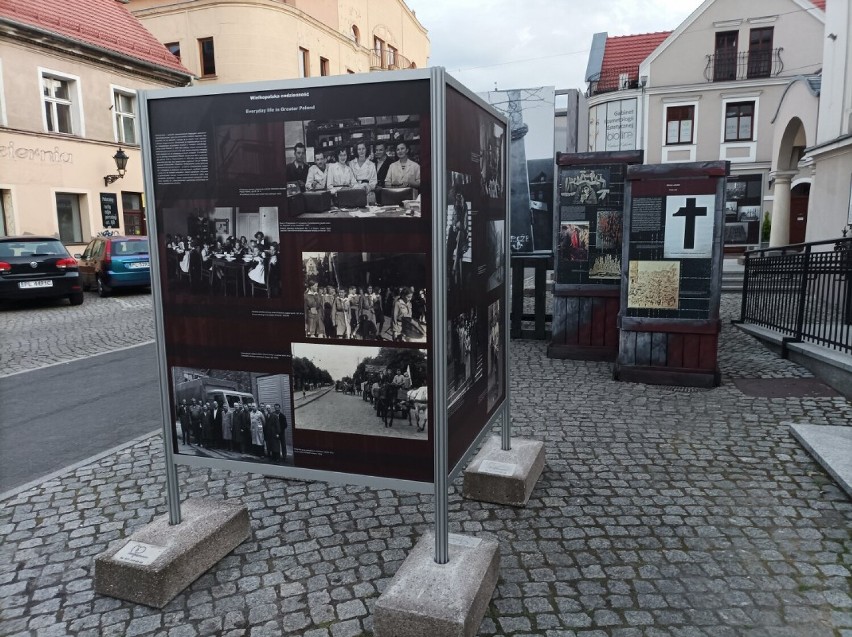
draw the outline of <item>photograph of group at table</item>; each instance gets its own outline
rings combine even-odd
[[[262,230],[240,235],[225,234],[231,227],[229,218],[211,219],[204,215],[189,214],[186,233],[169,233],[165,235],[168,282],[174,292],[231,296],[277,296],[280,291],[280,249],[278,241],[272,239]]]
[[[289,216],[324,214],[357,217],[420,217],[421,168],[416,156],[419,146],[419,119],[415,116],[388,117],[384,118],[362,118],[337,122],[296,122],[296,140],[287,150],[286,174]]]

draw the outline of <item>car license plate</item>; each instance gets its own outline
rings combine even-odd
[[[137,262],[133,263],[129,263],[127,267],[130,269],[148,269],[149,267],[149,263],[147,262]]]
[[[45,280],[19,282],[19,289],[40,288],[44,288],[53,287],[53,281],[49,279]]]

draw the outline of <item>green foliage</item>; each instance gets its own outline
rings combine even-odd
[[[294,383],[295,388],[301,388],[305,383],[326,384],[332,384],[332,379],[330,373],[323,369],[318,368],[312,361],[306,358],[294,357],[292,364]]]
[[[761,230],[761,238],[762,242],[768,242],[770,238],[771,230],[771,221],[770,216],[768,211],[765,211],[762,223]]]

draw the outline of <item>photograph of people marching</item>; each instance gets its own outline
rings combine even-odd
[[[427,439],[427,374],[426,351],[422,349],[324,344],[323,343],[292,343],[293,365],[293,379],[297,397],[294,415],[296,430],[310,430],[402,438]],[[301,387],[306,389],[304,399],[298,398]]]
[[[173,367],[172,371],[173,389],[176,406],[174,425],[177,442],[176,453],[211,458],[275,464],[293,464],[292,449],[291,383],[289,374],[264,374],[242,371]]]
[[[408,253],[302,252],[302,278],[304,285],[305,336],[309,338],[329,338],[368,341],[426,342],[429,315],[427,301],[425,255]]]

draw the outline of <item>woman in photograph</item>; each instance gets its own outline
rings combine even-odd
[[[323,289],[322,299],[323,305],[322,318],[327,336],[334,336],[336,331],[333,318],[334,312],[334,306],[335,292],[333,287],[329,285]]]
[[[341,288],[334,297],[333,306],[332,322],[335,329],[334,334],[339,338],[349,338],[350,334],[349,321],[350,311],[349,302],[347,297],[345,291]]]
[[[337,162],[329,165],[327,171],[327,188],[333,194],[343,188],[353,188],[356,184],[355,177],[348,163],[348,157],[346,149],[339,149]]]
[[[393,341],[403,341],[406,325],[411,323],[412,311],[411,303],[412,293],[408,288],[403,288],[399,297],[394,304],[392,328]]]
[[[350,312],[350,324],[349,337],[354,338],[358,332],[358,311],[360,303],[360,295],[356,290],[355,286],[351,286],[349,289],[348,297]]]
[[[326,336],[324,324],[321,319],[322,315],[322,298],[318,290],[318,285],[315,279],[309,279],[309,287],[304,296],[305,308],[306,336],[322,338]]]
[[[373,291],[372,286],[368,286],[366,293],[361,294],[359,302],[359,333],[362,339],[375,339],[376,335],[376,318],[374,308]]]
[[[374,192],[377,182],[377,173],[375,165],[371,160],[367,158],[367,146],[365,142],[361,141],[356,146],[356,158],[349,163],[356,181],[360,185],[368,192],[368,202],[370,198],[369,193]]]
[[[377,287],[372,295],[372,299],[378,339],[382,339],[381,335],[384,329],[384,322],[385,316],[382,305],[382,298],[381,289]]]
[[[259,246],[255,245],[253,248],[251,261],[252,265],[248,273],[248,278],[257,283],[263,286],[266,282],[265,261],[265,253],[261,251]]]

